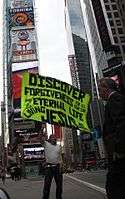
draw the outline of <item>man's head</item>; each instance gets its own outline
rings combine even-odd
[[[106,78],[102,78],[98,80],[98,88],[100,97],[104,100],[107,100],[111,92],[116,91],[117,91],[117,85],[114,80],[110,79],[112,78],[104,77]]]
[[[49,137],[49,142],[54,145],[58,144],[57,143],[57,139],[55,135],[51,134]]]

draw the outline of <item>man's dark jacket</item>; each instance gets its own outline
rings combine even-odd
[[[105,107],[105,119],[103,129],[103,137],[107,153],[110,155],[111,155],[115,152],[119,154],[125,154],[125,96],[124,96],[117,92],[114,92],[109,98]]]

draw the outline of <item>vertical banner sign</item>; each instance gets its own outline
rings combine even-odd
[[[11,32],[11,46],[12,56],[12,60],[13,64],[15,62],[32,61],[37,60],[37,56],[36,43],[36,34],[35,29],[31,28],[27,29],[13,30]]]
[[[22,88],[21,103],[21,116],[26,119],[30,119],[48,123],[53,124],[58,124],[65,127],[74,128],[89,132],[89,128],[87,124],[87,117],[88,108],[90,100],[90,95],[80,91],[80,90],[66,83],[61,81],[54,78],[41,76],[36,74],[28,73],[24,73],[23,76]]]

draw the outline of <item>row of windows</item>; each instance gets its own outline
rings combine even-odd
[[[116,2],[116,0],[104,0],[104,3],[108,3],[111,2],[112,3]]]
[[[120,34],[124,34],[124,32],[122,28],[118,28],[118,33]],[[110,20],[109,22],[111,26],[114,26],[114,24],[113,20]],[[116,34],[115,29],[116,28],[112,28],[113,32],[112,30],[113,34]]]
[[[117,12],[113,12],[115,13],[108,12],[107,14],[109,18],[112,18],[112,14],[114,14],[114,17],[117,18],[119,17],[119,13]]]
[[[125,43],[125,37],[120,37],[121,42],[124,43]],[[118,39],[115,35],[113,38],[114,38],[115,43],[118,43]]]
[[[118,10],[117,5],[115,4],[113,4],[111,5],[113,10]],[[110,5],[105,5],[105,7],[107,11],[111,10],[111,9]]]
[[[120,47],[117,46],[117,52],[115,53],[120,54],[121,54]],[[125,53],[125,45],[122,45],[123,53]]]

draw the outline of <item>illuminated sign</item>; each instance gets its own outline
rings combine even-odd
[[[21,105],[21,116],[26,119],[30,119],[43,122],[47,122],[53,124],[59,124],[59,125],[78,129],[86,131],[89,131],[89,128],[87,124],[87,117],[88,108],[90,100],[90,95],[80,91],[80,90],[72,86],[71,85],[51,77],[45,77],[35,74],[28,73],[24,73],[23,76],[22,86]]]
[[[31,28],[30,29],[26,29],[14,30],[11,31],[11,37],[12,45],[11,43],[12,58],[12,62],[17,62],[28,61],[32,61],[37,60],[37,55],[36,44],[35,40],[36,42],[36,34],[35,29]]]
[[[20,98],[21,98],[21,91],[22,77],[22,73],[25,71],[19,71],[21,72],[16,72],[12,74],[12,95],[14,100]],[[35,69],[31,69],[27,70],[27,72],[34,73],[38,73],[38,68],[33,68]]]
[[[8,5],[12,8],[18,8],[25,7],[29,7],[33,6],[33,1],[31,0],[11,0],[9,1],[10,5]]]
[[[10,27],[23,26],[33,26],[34,24],[34,14],[33,7],[30,7],[26,8],[16,8],[8,10],[10,11]]]

